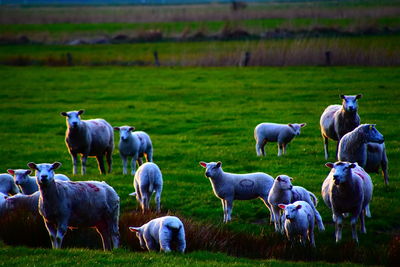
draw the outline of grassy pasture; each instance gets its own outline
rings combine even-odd
[[[312,259],[337,261],[335,252],[348,253],[342,260],[371,264],[385,264],[391,260],[399,249],[398,234],[400,209],[398,197],[400,164],[399,117],[400,92],[398,88],[400,68],[314,67],[266,68],[145,68],[101,67],[96,68],[78,67],[8,67],[0,66],[0,119],[1,168],[25,168],[27,162],[63,162],[60,172],[69,175],[75,180],[104,180],[114,187],[120,196],[122,213],[131,213],[138,206],[128,195],[133,189],[131,176],[123,176],[117,148],[114,153],[114,170],[111,175],[99,176],[95,159],[88,159],[88,176],[72,176],[72,164],[64,142],[65,120],[58,112],[85,108],[83,119],[103,117],[114,126],[131,125],[150,134],[154,144],[154,159],[163,172],[165,186],[162,197],[162,210],[200,223],[211,224],[230,233],[264,237],[266,244],[269,237],[280,244],[281,237],[273,232],[273,226],[268,225],[269,214],[260,200],[235,202],[231,224],[222,225],[222,211],[220,201],[213,195],[210,184],[197,162],[222,160],[224,171],[240,173],[262,171],[273,175],[286,174],[294,178],[294,184],[303,186],[316,194],[320,200],[318,207],[328,230],[316,234],[317,251],[306,250]],[[371,208],[373,219],[367,219],[368,234],[359,236],[360,246],[352,245],[349,226],[346,222],[341,246],[334,243],[331,213],[322,202],[320,195],[321,185],[329,170],[324,166],[323,147],[319,131],[319,116],[327,105],[341,102],[337,96],[342,93],[349,94],[363,93],[364,97],[359,102],[359,112],[363,123],[376,123],[378,130],[384,134],[389,162],[390,187],[385,187],[380,174],[371,174],[375,188]],[[278,158],[276,144],[267,144],[267,158],[258,158],[255,153],[253,131],[257,123],[266,122],[307,122],[308,126],[289,146],[287,155]],[[45,259],[54,260],[61,254],[70,255],[88,265],[93,263],[87,259],[91,254],[101,262],[105,254],[93,251],[69,250],[61,252],[22,248],[16,249],[22,254],[15,254],[13,247],[1,246],[0,253],[3,264],[11,263],[13,254],[22,264],[29,261],[26,255],[41,255],[39,260]],[[146,255],[128,252],[127,245],[123,243],[124,248],[111,255],[123,263],[132,258],[138,260],[150,257],[156,263],[169,263],[173,256]],[[207,262],[209,257],[223,258],[225,264],[225,256],[197,252],[184,256],[177,256],[176,264],[219,264],[214,262]],[[229,259],[228,264],[237,265],[248,264],[247,260]],[[60,266],[71,261],[63,259],[68,262],[56,261]],[[335,145],[331,142],[331,153]],[[266,263],[248,261],[257,264]]]

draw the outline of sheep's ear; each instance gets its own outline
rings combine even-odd
[[[38,170],[37,165],[35,163],[31,162],[27,164],[28,167],[35,170]]]
[[[278,207],[282,209],[285,209],[286,207],[286,205],[284,204],[278,204]]]
[[[60,115],[63,116],[68,116],[67,112],[61,112]]]
[[[334,164],[330,162],[326,163],[325,166],[329,168],[333,168],[334,166]]]
[[[198,163],[203,167],[206,168],[207,164],[206,162],[202,161]]]
[[[140,227],[129,227],[129,230],[132,232],[140,232]]]
[[[26,170],[25,173],[25,175],[27,175],[31,174],[32,171],[30,170]]]
[[[135,129],[135,127],[131,127],[127,130],[130,131],[134,131]]]
[[[301,128],[306,126],[308,124],[306,123],[301,123],[300,126]]]
[[[294,180],[291,176],[290,179],[290,181],[293,181]]]
[[[292,124],[288,124],[288,126],[294,129],[293,125]]]
[[[277,176],[276,180],[279,181],[281,181],[281,177],[279,176]]]
[[[299,209],[301,209],[302,205],[300,204],[296,206],[297,211]]]
[[[113,127],[114,130],[119,131],[120,131],[120,128],[118,127]]]
[[[14,175],[14,173],[15,173],[13,169],[8,169],[7,172],[12,175]]]
[[[346,99],[346,96],[342,94],[338,96],[342,99]]]
[[[220,162],[219,160],[216,165],[216,167],[220,168],[222,164],[221,160]]]
[[[355,168],[357,165],[355,163],[351,163],[350,165],[349,163],[349,168]]]
[[[83,110],[79,110],[78,113],[78,115],[80,115],[84,113],[86,111],[82,109]]]
[[[59,162],[55,162],[52,164],[52,168],[50,169],[54,170],[59,168],[62,164]]]
[[[361,99],[363,95],[362,94],[358,94],[357,96],[356,94],[356,99]]]

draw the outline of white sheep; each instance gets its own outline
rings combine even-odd
[[[306,125],[306,123],[296,124],[298,123],[288,124],[264,123],[260,123],[262,124],[257,125],[254,131],[254,135],[256,142],[256,152],[258,156],[265,156],[266,154],[264,148],[267,142],[278,142],[278,157],[286,153],[286,147],[289,142],[296,136],[300,135],[300,129]]]
[[[317,204],[317,199],[315,195],[304,188],[299,186],[293,186],[291,182],[292,178],[286,175],[279,175],[275,180],[269,194],[268,201],[272,209],[275,223],[275,231],[279,232],[283,232],[283,227],[280,219],[281,215],[281,211],[278,205],[281,204],[289,204],[301,200],[307,202],[313,209],[315,217],[319,230],[321,231],[325,230],[322,219],[319,213],[316,208]]]
[[[53,248],[60,248],[65,234],[69,227],[94,227],[102,237],[103,245],[104,250],[110,250],[118,247],[119,241],[119,232],[118,228],[119,214],[119,197],[113,188],[104,182],[90,181],[80,182],[56,181],[54,178],[54,170],[62,165],[58,162],[51,164],[36,164],[31,162],[27,165],[32,169],[36,170],[36,176],[40,191],[39,204],[39,213],[43,218],[50,237]]]
[[[135,232],[140,242],[140,246],[144,249],[148,249],[150,251],[160,251],[169,252],[172,250],[172,246],[173,242],[177,242],[177,251],[182,253],[185,251],[186,247],[185,233],[184,226],[180,219],[174,216],[164,216],[152,220],[145,224],[140,227],[129,227],[130,231]]]
[[[137,172],[135,173],[134,180],[135,195],[137,200],[141,205],[142,211],[143,213],[149,209],[150,203],[150,199],[153,192],[155,192],[155,199],[157,212],[160,212],[160,201],[163,184],[162,174],[158,166],[154,163],[150,162],[146,162],[138,168]]]
[[[274,221],[271,208],[267,200],[274,180],[270,175],[261,172],[244,174],[235,174],[222,171],[221,162],[211,162],[207,163],[202,161],[200,165],[205,168],[205,176],[209,178],[214,192],[215,196],[221,199],[224,216],[223,222],[226,223],[231,220],[231,214],[234,200],[247,200],[259,198],[262,200],[270,212],[270,222]]]
[[[82,165],[82,175],[86,174],[86,162],[88,156],[94,156],[96,157],[101,174],[105,174],[105,170],[103,157],[106,156],[108,167],[108,173],[112,172],[112,155],[114,147],[114,134],[113,129],[109,123],[102,119],[84,120],[80,120],[80,115],[84,113],[84,110],[78,110],[80,111],[61,112],[61,115],[66,117],[67,128],[65,138],[66,144],[73,161],[73,175],[77,174],[77,155],[81,153],[82,157],[81,159]]]
[[[16,184],[15,183],[12,176],[8,174],[4,173],[2,174],[0,174],[0,193],[2,193],[6,195],[13,195],[19,193],[20,191]]]
[[[343,218],[343,214],[350,213],[350,221],[352,229],[352,237],[357,243],[358,241],[356,226],[358,219],[360,219],[361,225],[361,232],[366,234],[365,219],[365,215],[370,216],[369,204],[372,198],[373,186],[370,176],[356,163],[339,161],[335,163],[326,163],[327,167],[331,168],[331,170],[324,182],[322,186],[322,196],[326,205],[332,209],[333,216],[333,220],[335,224],[335,232],[336,242],[340,241],[342,237]]]
[[[314,230],[315,220],[315,216],[313,208],[305,201],[298,201],[287,205],[283,204],[279,204],[278,207],[284,210],[283,216],[285,220],[284,224],[284,228],[287,238],[292,241],[299,236],[302,244],[305,245],[305,241],[308,239],[313,247],[315,247]]]
[[[20,188],[23,194],[27,195],[34,194],[32,193],[39,191],[38,186],[36,182],[36,177],[34,176],[28,176],[30,175],[32,171],[28,169],[9,169],[7,170],[9,174],[13,175],[15,184]],[[66,175],[62,174],[56,174],[55,173],[54,178],[59,181],[70,181],[70,180]]]
[[[17,210],[22,210],[30,212],[31,214],[35,216],[39,215],[38,206],[39,199],[40,195],[40,191],[37,191],[32,194],[28,195],[19,193],[13,196],[7,197],[5,203],[5,207],[8,212],[11,212]]]
[[[342,100],[342,105],[331,105],[326,108],[320,118],[320,126],[321,134],[324,140],[325,159],[328,159],[329,155],[328,150],[328,140],[329,138],[338,142],[339,143],[340,139],[347,133],[351,131],[357,127],[360,123],[360,118],[357,112],[358,110],[358,105],[357,100],[363,96],[360,94],[352,96],[348,95],[339,95]]]
[[[119,147],[119,151],[123,164],[123,174],[127,174],[127,167],[128,157],[132,157],[131,162],[131,174],[134,175],[136,171],[136,160],[139,166],[143,164],[142,156],[146,156],[147,162],[153,162],[153,149],[151,140],[148,134],[142,131],[137,131],[133,132],[134,127],[126,126],[122,126],[120,127],[114,127],[114,130],[119,131],[120,135]]]

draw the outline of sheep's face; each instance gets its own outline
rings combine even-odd
[[[131,135],[133,130],[135,129],[134,127],[126,126],[123,126],[119,127],[114,127],[114,130],[119,131],[120,135],[120,141],[124,141],[124,142],[128,140]]]
[[[303,123],[299,124],[296,123],[292,124],[288,124],[289,128],[290,126],[294,132],[294,133],[296,136],[300,135],[301,129],[301,128],[306,126],[306,123]]]
[[[358,95],[340,95],[340,96],[342,100],[342,106],[346,112],[357,112],[358,108],[358,105],[357,100],[361,98],[363,96],[360,94]]]
[[[205,175],[206,177],[210,178],[218,176],[218,175],[221,171],[221,167],[222,163],[219,161],[217,162],[212,162],[208,163],[204,162],[200,162],[200,165],[205,168],[206,168]]]
[[[136,237],[139,239],[140,245],[142,249],[146,249],[146,244],[143,237],[143,229],[140,227],[129,227],[129,229],[131,232],[135,232],[136,233]]]
[[[14,176],[14,181],[16,185],[23,185],[27,182],[29,178],[28,176],[31,172],[31,170],[19,169],[15,170],[9,169],[8,172],[9,173]]]
[[[54,180],[54,170],[60,167],[62,163],[56,162],[52,164],[45,163],[41,164],[29,163],[28,165],[31,169],[35,169],[36,171],[36,178],[39,185],[44,185],[48,184],[52,181]]]
[[[300,204],[288,204],[290,205],[279,204],[278,206],[282,209],[284,210],[284,215],[283,213],[284,218],[291,221],[295,219],[297,216],[298,212],[302,207],[302,205]]]
[[[274,183],[276,183],[280,189],[281,188],[283,190],[290,190],[294,187],[293,186],[291,182],[293,179],[290,177],[286,175],[280,175],[275,179]]]
[[[366,124],[362,126],[366,137],[367,142],[370,142],[382,144],[384,141],[384,136],[375,128],[375,124]]]
[[[72,128],[73,129],[78,128],[81,124],[81,122],[80,115],[84,113],[84,110],[79,110],[79,111],[61,112],[61,115],[66,117],[67,123],[68,128]]]
[[[351,169],[356,167],[357,165],[354,163],[346,162],[338,161],[340,162],[332,163],[326,163],[325,165],[328,167],[332,169],[332,178],[336,186],[344,183],[347,181],[348,177],[352,177]]]

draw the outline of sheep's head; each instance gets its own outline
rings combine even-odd
[[[291,204],[287,205],[283,204],[279,204],[278,207],[284,210],[284,215],[285,219],[290,220],[294,220],[296,217],[298,212],[302,207],[302,205],[300,204]]]
[[[359,94],[357,95],[340,95],[340,97],[342,100],[342,105],[343,109],[347,112],[357,112],[358,108],[358,105],[357,100],[363,97],[361,96],[363,95]]]
[[[14,181],[16,185],[24,185],[28,180],[28,176],[31,172],[31,170],[21,169],[12,170],[14,169],[8,169],[7,172],[12,175],[14,176]]]
[[[78,110],[80,111],[76,111],[62,112],[60,113],[61,115],[66,117],[67,123],[67,127],[70,128],[74,129],[79,127],[81,123],[80,115],[84,113],[84,110]]]
[[[203,167],[206,168],[205,175],[205,176],[210,178],[215,177],[221,172],[221,168],[222,164],[220,161],[216,162],[212,162],[208,163],[202,161],[198,163]]]
[[[277,176],[274,182],[274,183],[278,185],[280,189],[285,190],[291,190],[293,187],[292,183],[290,182],[294,179],[286,175],[280,175],[278,176]]]
[[[41,164],[36,164],[32,162],[31,162],[27,164],[29,168],[36,170],[36,175],[37,183],[40,185],[44,185],[48,184],[52,181],[54,180],[54,170],[60,167],[62,163],[56,162],[52,164],[45,163]]]
[[[301,128],[306,126],[308,124],[304,123],[299,124],[295,123],[293,124],[288,124],[289,128],[290,126],[294,132],[294,133],[296,136],[300,135],[300,132]]]
[[[146,249],[146,244],[143,237],[143,229],[140,227],[129,227],[129,229],[131,232],[135,232],[137,237],[139,240],[141,248]]]
[[[114,127],[115,132],[116,131],[119,131],[120,136],[120,140],[123,141],[127,141],[131,134],[135,129],[135,127],[127,126],[122,126],[120,127]]]
[[[384,141],[384,136],[376,129],[376,125],[374,124],[364,124],[360,127],[362,127],[367,142],[377,143],[382,144]]]
[[[355,163],[346,162],[342,161],[339,161],[335,163],[331,163],[329,162],[324,165],[333,170],[331,170],[332,174],[332,178],[335,184],[335,185],[339,185],[345,183],[350,176],[351,178],[352,174],[351,169],[356,167],[358,165]]]

